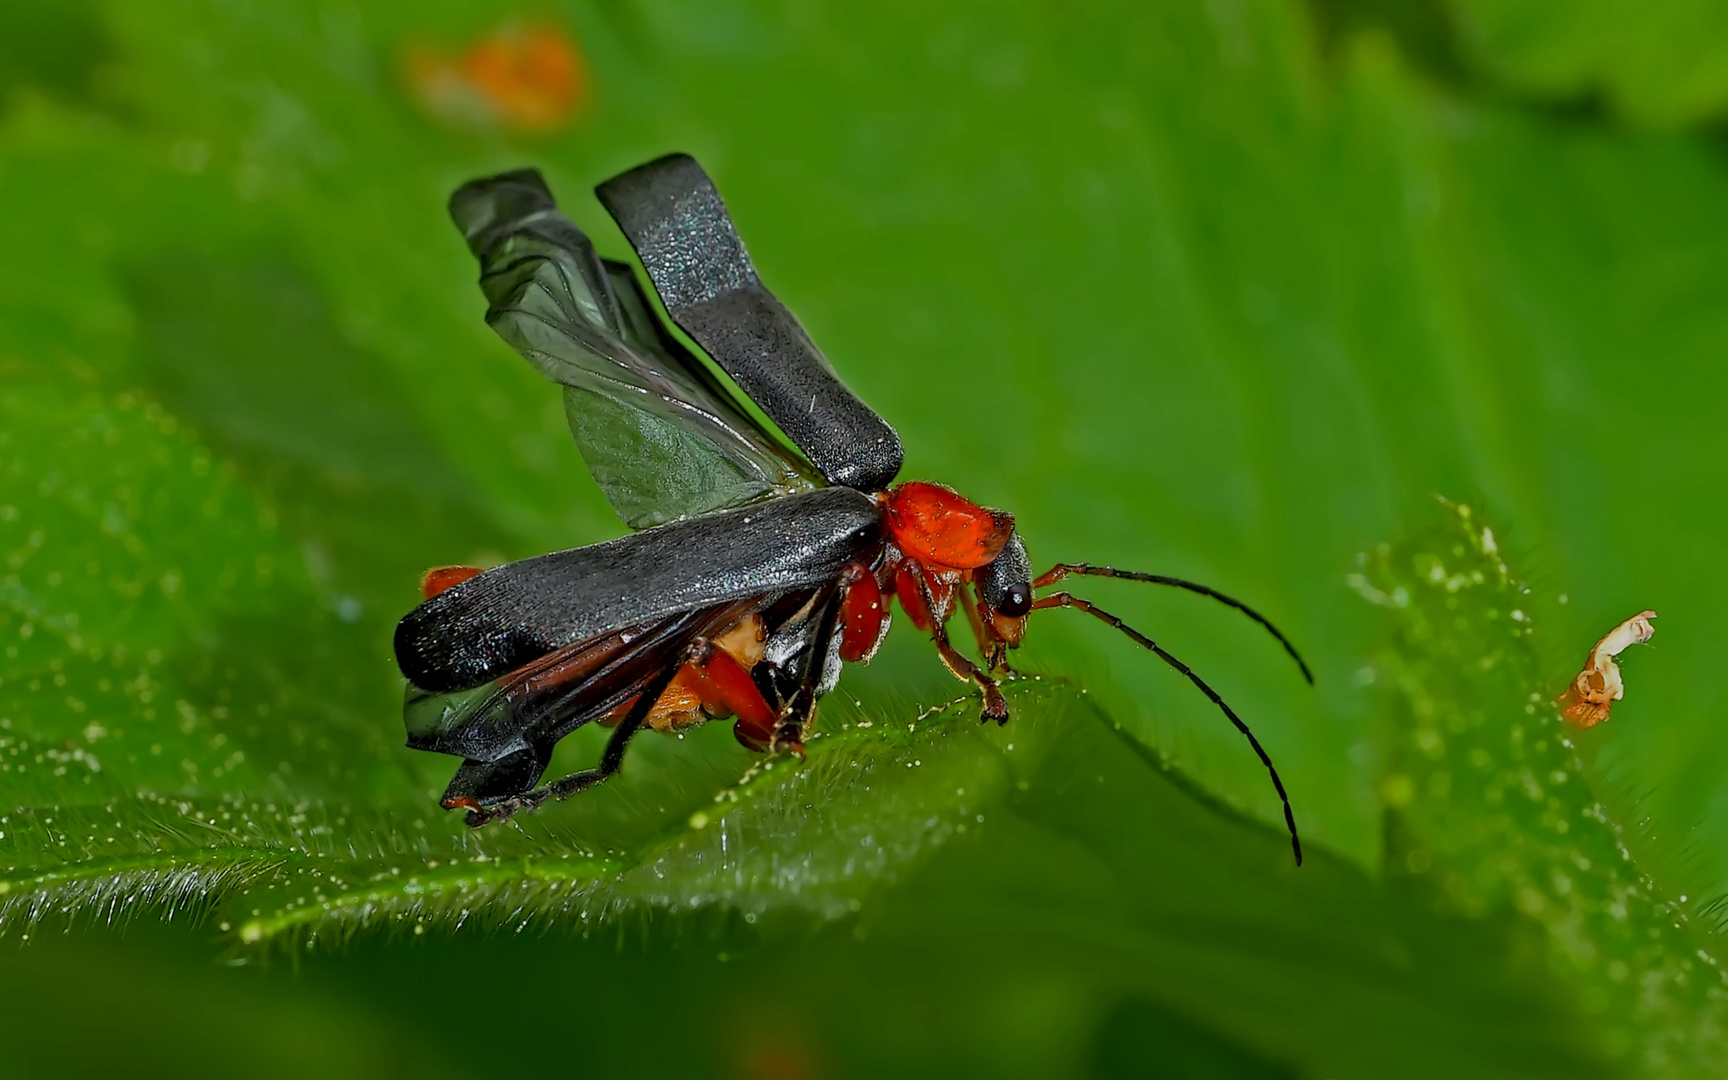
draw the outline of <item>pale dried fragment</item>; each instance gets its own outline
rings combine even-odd
[[[1614,658],[1630,645],[1648,642],[1655,631],[1650,621],[1657,613],[1647,610],[1619,624],[1596,644],[1589,655],[1584,669],[1558,699],[1564,720],[1579,728],[1588,728],[1606,720],[1613,702],[1624,698],[1624,683]]]

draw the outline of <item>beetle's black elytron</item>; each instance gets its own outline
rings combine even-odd
[[[469,183],[453,194],[450,212],[481,264],[488,323],[564,393],[570,429],[590,471],[633,535],[492,568],[440,567],[422,583],[427,599],[400,622],[394,638],[398,665],[410,683],[405,711],[409,746],[463,758],[442,800],[476,826],[599,783],[618,770],[628,741],[643,727],[669,730],[730,714],[745,746],[798,753],[818,699],[836,683],[843,662],[869,659],[887,630],[892,600],[932,638],[946,666],[981,689],[984,718],[1006,722],[1009,710],[995,680],[1035,608],[1075,607],[1112,624],[1172,665],[1207,695],[1249,740],[1279,792],[1297,861],[1302,857],[1292,811],[1277,772],[1252,733],[1212,688],[1156,643],[1082,598],[1038,591],[1071,575],[1107,576],[1182,587],[1221,600],[1264,625],[1309,675],[1294,647],[1264,617],[1229,597],[1181,579],[1066,563],[1036,577],[1009,515],[976,505],[939,484],[895,481],[903,456],[896,432],[845,387],[789,311],[763,285],[711,180],[689,156],[672,154],[605,182],[596,193],[631,242],[669,315],[776,425],[785,439],[754,421],[716,374],[666,330],[629,265],[599,258],[585,235],[559,211],[538,173],[523,170]],[[590,721],[615,726],[598,767],[540,786],[556,742]],[[982,667],[954,648],[944,628],[957,607],[964,610],[984,657]]]

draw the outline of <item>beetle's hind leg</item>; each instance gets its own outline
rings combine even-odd
[[[465,819],[467,826],[477,828],[525,810],[532,810],[550,798],[562,800],[604,782],[619,770],[628,744],[638,731],[686,659],[681,655],[677,661],[647,682],[628,712],[615,728],[604,750],[598,767],[581,771],[521,794],[504,799],[493,804],[471,808]]]
[[[602,783],[619,770],[628,742],[642,726],[641,720],[627,718],[616,726],[607,744],[598,767],[581,771],[521,794],[509,797],[491,805],[476,807],[468,811],[464,822],[472,828],[478,828],[495,821],[506,819],[519,812],[533,810],[550,798],[561,800]]]

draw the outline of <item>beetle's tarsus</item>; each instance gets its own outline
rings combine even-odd
[[[770,750],[774,753],[791,753],[801,760],[805,759],[805,750],[802,737],[804,726],[803,720],[795,717],[787,717],[778,727],[770,744]]]
[[[489,807],[477,807],[468,811],[464,818],[465,824],[472,829],[478,829],[497,821],[506,820],[519,810],[528,806],[521,797],[509,799]]]
[[[562,800],[602,783],[617,771],[616,766],[608,770],[604,765],[600,768],[584,770],[520,795],[509,797],[489,806],[474,805],[465,816],[465,823],[471,828],[480,828],[491,823],[507,819],[519,812],[535,809],[549,799]]]

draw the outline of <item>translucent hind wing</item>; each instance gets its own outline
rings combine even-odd
[[[741,408],[710,370],[665,330],[630,268],[598,258],[585,234],[559,212],[538,173],[528,170],[475,181],[459,189],[451,199],[451,214],[482,266],[481,287],[489,303],[487,322],[543,375],[564,387],[566,411],[575,441],[592,475],[621,519],[634,530],[821,485],[819,476]]]

